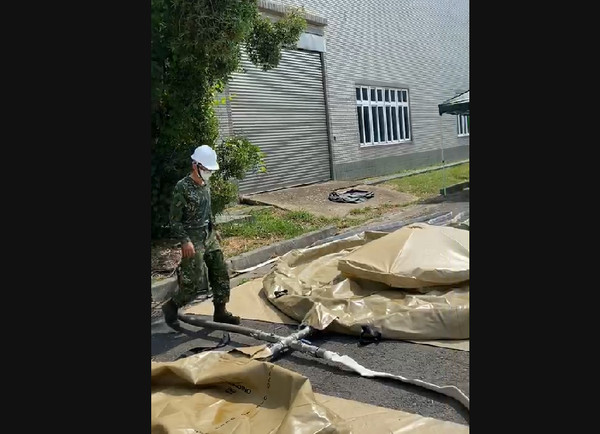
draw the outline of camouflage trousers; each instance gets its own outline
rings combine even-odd
[[[230,289],[230,284],[228,272],[223,253],[217,240],[214,231],[200,232],[188,233],[195,249],[195,256],[188,258],[183,258],[177,270],[179,289],[172,298],[179,308],[188,303],[202,293],[207,293],[210,285],[214,304],[224,304],[229,301]]]

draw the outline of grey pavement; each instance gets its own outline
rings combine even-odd
[[[290,352],[277,359],[274,363],[303,375],[310,379],[314,391],[321,393],[444,420],[465,424],[469,423],[469,412],[455,401],[442,395],[410,385],[387,379],[369,379],[331,363],[299,352]],[[359,347],[357,337],[322,332],[318,336],[308,339],[314,344],[353,358],[367,368],[431,382],[440,385],[455,385],[469,396],[469,352],[390,340]],[[183,333],[173,332],[159,317],[153,321],[151,327],[151,354],[154,361],[170,361],[194,347],[214,347],[224,334],[220,331],[206,330],[185,324]],[[451,196],[442,202],[425,206],[427,213],[442,211],[452,211],[454,215],[469,210],[469,190]],[[295,331],[297,327],[247,320],[243,320],[242,325],[287,336]],[[256,345],[264,343],[245,336],[230,333],[231,342],[224,350],[241,346]],[[237,276],[237,281],[261,276],[270,270],[271,266],[266,266],[245,276]],[[385,222],[406,218],[412,211],[385,217]],[[416,209],[414,213],[424,212]]]
[[[314,391],[325,394],[459,423],[468,424],[469,418],[468,412],[458,402],[437,393],[391,380],[366,378],[330,362],[297,352],[292,352],[283,355],[273,363],[306,376],[311,382]],[[440,385],[455,385],[469,396],[469,352],[390,340],[359,347],[357,337],[322,332],[319,337],[309,338],[311,343],[343,355],[348,355],[367,368],[431,382]],[[177,333],[168,328],[161,320],[152,324],[151,352],[154,361],[171,361],[192,348],[199,347],[213,347],[220,341],[224,332],[198,328],[184,323],[184,333]],[[247,320],[243,320],[241,325],[283,335],[290,335],[297,327]],[[232,333],[230,344],[222,350],[265,343],[249,337]]]

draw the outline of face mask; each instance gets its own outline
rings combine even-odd
[[[212,171],[209,171],[199,170],[200,175],[202,179],[206,182],[208,181],[212,174]]]
[[[212,171],[206,171],[201,169],[200,167],[201,166],[197,164],[195,167],[198,174],[206,183],[208,181],[212,174]]]

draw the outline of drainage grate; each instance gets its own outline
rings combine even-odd
[[[156,302],[152,301],[151,304],[151,322],[153,322],[163,316],[161,307],[163,304],[163,302]]]
[[[157,320],[163,316],[162,311],[160,308],[161,307],[155,308],[153,307],[151,314],[151,320],[153,323],[156,319]]]

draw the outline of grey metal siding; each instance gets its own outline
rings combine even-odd
[[[345,180],[358,179],[386,175],[397,172],[439,164],[442,158],[440,149],[412,153],[399,156],[390,156],[347,163],[339,163],[334,166],[334,177],[338,180]],[[446,162],[452,162],[461,161],[469,159],[469,145],[455,146],[446,148],[444,154],[444,158]]]
[[[326,65],[328,102],[330,114],[334,169],[339,165],[340,171],[346,164],[436,150],[443,146],[447,148],[469,145],[469,138],[457,138],[456,117],[444,115],[440,120],[437,105],[461,91],[469,90],[469,0],[280,0],[285,5],[303,5],[306,10],[328,19],[325,34],[327,46]],[[355,103],[355,85],[374,83],[408,88],[410,97],[412,139],[410,143],[366,147],[360,148]]]
[[[264,72],[250,63],[244,52],[243,57],[244,73],[234,75],[228,86],[228,90],[232,98],[229,104],[231,112],[231,133],[244,135],[253,143],[259,146],[266,155],[267,174],[249,174],[239,185],[241,192],[248,193],[331,179],[331,173],[320,53],[292,50],[285,50],[279,65],[276,69]]]

